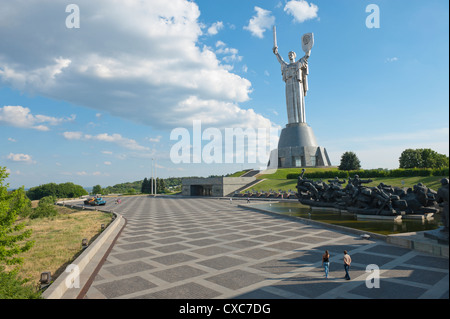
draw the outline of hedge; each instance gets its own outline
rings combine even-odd
[[[339,170],[317,171],[308,173],[306,169],[304,176],[305,178],[324,179],[328,178],[332,179],[336,177],[341,178],[339,179],[345,178],[346,179],[351,178],[357,175],[361,178],[389,177],[406,177],[419,176],[423,177],[430,176],[449,176],[449,168],[437,169],[419,169],[416,168],[412,169],[401,169],[385,170],[377,169],[365,170],[343,171]],[[287,179],[298,179],[300,173],[291,173],[286,176]]]

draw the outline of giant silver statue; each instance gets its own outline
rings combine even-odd
[[[276,29],[274,25],[273,30],[274,44],[273,51],[277,58],[281,66],[283,80],[286,84],[286,101],[288,120],[288,124],[295,123],[306,123],[305,112],[305,97],[308,90],[308,84],[307,80],[308,70],[308,60],[314,41],[312,32],[302,35],[302,48],[306,55],[295,62],[296,56],[295,52],[291,51],[288,54],[290,63],[285,62],[278,52],[278,49],[276,37]]]

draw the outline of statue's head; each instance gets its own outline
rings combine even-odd
[[[442,180],[441,178],[441,184],[444,186],[449,184],[449,180],[447,178],[443,178]]]
[[[289,59],[291,62],[295,62],[296,54],[294,51],[290,51],[288,54]]]

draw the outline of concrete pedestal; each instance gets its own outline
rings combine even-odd
[[[288,124],[281,132],[277,149],[271,152],[268,168],[285,168],[308,167],[321,167],[332,166],[325,148],[318,146],[316,139],[313,132],[312,128],[305,123],[294,123],[292,124]]]

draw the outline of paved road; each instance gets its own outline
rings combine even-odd
[[[153,299],[229,298],[284,299],[324,298],[329,299],[341,298],[352,299],[380,298],[384,299],[449,298],[449,270],[448,259],[436,257],[388,244],[382,241],[361,239],[356,235],[322,228],[237,207],[237,201],[202,198],[176,198],[124,197],[121,204],[114,205],[110,199],[107,206],[122,214],[127,219],[127,224],[85,296],[86,299],[136,298]],[[365,281],[371,273],[366,272],[366,266],[375,263],[380,269],[380,287],[368,289]],[[344,280],[344,271],[342,263],[343,249],[349,251],[353,261],[350,271],[351,281]],[[325,279],[320,258],[326,248],[332,253],[329,279]]]

